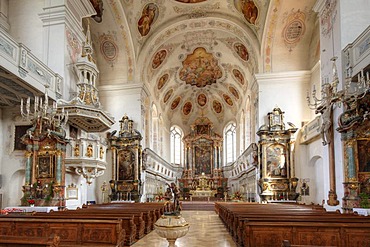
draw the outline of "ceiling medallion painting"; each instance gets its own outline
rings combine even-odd
[[[163,49],[163,50],[158,51],[154,56],[153,60],[152,61],[152,68],[155,69],[159,67],[163,62],[167,55],[167,51]]]
[[[183,3],[197,3],[206,1],[208,0],[175,0],[175,1]]]
[[[173,110],[176,109],[180,102],[181,98],[179,95],[175,100],[174,99],[171,105],[171,109]]]
[[[164,85],[165,85],[169,78],[169,74],[167,73],[163,75],[159,78],[157,86],[158,90],[162,89]]]
[[[244,85],[245,82],[243,74],[239,71],[241,70],[236,69],[232,69],[234,70],[232,71],[235,78],[241,85]]]
[[[286,24],[282,32],[282,37],[283,35],[284,42],[289,49],[290,52],[300,40],[303,35],[304,35],[306,27],[305,24],[305,14],[299,10],[296,12],[294,12],[287,17]]]
[[[238,42],[234,44],[234,49],[241,59],[245,61],[248,61],[249,58],[249,54],[246,47],[241,43]]]
[[[183,114],[185,115],[189,115],[190,111],[191,113],[192,107],[192,103],[188,101],[188,102],[185,103],[183,107]]]
[[[246,21],[251,24],[256,25],[256,21],[258,17],[259,12],[257,7],[254,1],[252,0],[234,0],[235,7],[243,14]]]
[[[226,103],[231,106],[233,106],[233,102],[231,98],[229,98],[231,97],[226,94],[223,94],[223,98]]]
[[[212,106],[215,112],[218,114],[222,112],[222,105],[219,101],[215,100],[214,100],[212,104]]]
[[[167,91],[165,95],[163,100],[165,104],[166,102],[167,104],[167,102],[171,96],[173,92],[173,89],[171,89]]]
[[[230,86],[229,87],[230,94],[231,92],[233,96],[234,95],[236,99],[239,99],[239,93],[238,92],[234,87]]]
[[[206,105],[207,101],[207,97],[206,95],[202,93],[203,94],[199,94],[197,98],[197,101],[199,105],[200,106],[202,107]]]
[[[188,84],[201,88],[211,84],[216,83],[216,80],[222,77],[222,72],[218,64],[218,59],[214,58],[212,54],[206,52],[205,48],[201,47],[197,47],[193,53],[188,55],[186,59],[182,62],[183,66],[179,74],[180,79],[184,81]]]
[[[99,36],[100,46],[100,50],[105,60],[113,66],[113,64],[116,59],[117,58],[119,49],[116,43],[115,42],[115,36],[109,33],[107,34],[103,33],[103,34]]]
[[[148,3],[144,8],[142,12],[142,14],[138,22],[138,29],[139,33],[143,36],[146,36],[149,32],[151,28],[152,25],[157,18],[158,16],[158,8],[155,4],[151,3]]]

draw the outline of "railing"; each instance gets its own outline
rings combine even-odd
[[[49,90],[48,95],[53,99],[58,99],[62,97],[63,78],[58,74],[54,72],[46,65],[42,62],[24,45],[15,41],[4,29],[0,28],[0,63],[3,68],[16,75],[22,78],[22,80],[36,88],[43,93],[47,86]]]
[[[143,151],[143,166],[146,171],[169,180],[174,180],[177,178],[181,177],[183,171],[183,167],[177,166],[175,166],[171,164],[165,160],[152,150],[149,148],[145,148]]]
[[[228,165],[223,168],[225,176],[226,177],[230,178],[234,178],[238,177],[242,175],[242,173],[247,173],[251,170],[254,170],[258,165],[258,148],[256,144],[252,143],[235,161]]]

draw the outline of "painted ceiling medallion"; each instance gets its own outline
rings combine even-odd
[[[257,7],[254,1],[252,0],[234,0],[235,7],[243,14],[246,21],[251,24],[256,25],[256,23],[258,16],[259,12]]]
[[[167,104],[167,102],[171,96],[173,92],[173,89],[171,89],[167,91],[165,95],[163,100],[165,104],[166,102]]]
[[[201,88],[211,84],[216,83],[217,79],[222,78],[222,72],[218,64],[218,59],[214,58],[212,54],[206,52],[205,48],[201,47],[197,47],[193,53],[188,55],[186,59],[182,62],[183,66],[179,74],[180,79],[184,81],[188,84]]]
[[[155,4],[151,3],[150,3],[146,5],[142,11],[142,14],[138,22],[138,30],[139,32],[142,36],[146,36],[149,32],[151,28],[152,25],[157,18],[158,16],[158,8]]]
[[[183,3],[197,3],[206,1],[208,0],[175,0],[175,1]]]
[[[167,73],[163,75],[159,78],[157,86],[158,90],[162,89],[164,85],[165,85],[169,78],[169,74]]]
[[[241,59],[245,61],[248,61],[249,58],[249,54],[246,47],[241,43],[238,42],[234,44],[234,49]]]
[[[176,109],[180,102],[181,98],[179,95],[175,100],[174,99],[171,105],[171,109],[173,110]]]
[[[214,100],[212,104],[212,106],[215,112],[219,114],[220,113],[222,112],[222,105],[219,101],[215,100]]]
[[[207,97],[206,95],[202,93],[203,94],[199,94],[197,98],[197,101],[199,105],[200,106],[202,107],[206,105],[207,101]]]
[[[223,94],[223,98],[226,103],[231,106],[233,106],[233,102],[231,98],[229,98],[231,97],[226,94]]]
[[[284,42],[289,49],[291,52],[293,47],[294,48],[296,44],[300,41],[305,32],[306,27],[305,24],[305,13],[304,13],[299,10],[295,12],[294,12],[287,17],[286,24],[282,32],[282,37],[283,35]]]
[[[154,56],[153,60],[152,61],[152,68],[155,69],[159,67],[163,62],[167,55],[167,51],[163,49],[163,50],[158,51]]]
[[[234,95],[236,99],[239,99],[239,93],[238,92],[234,87],[230,86],[229,87],[230,94],[231,92],[233,96]]]
[[[188,101],[188,102],[185,103],[183,107],[183,114],[186,115],[187,115],[191,112],[192,108],[192,103]]]
[[[243,74],[239,71],[241,70],[236,69],[232,69],[234,70],[232,71],[234,76],[238,82],[242,85],[244,85],[245,82]]]

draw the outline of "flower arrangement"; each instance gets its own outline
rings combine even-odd
[[[35,204],[35,200],[33,199],[28,199],[27,202],[31,205]]]
[[[155,201],[159,202],[164,200],[164,197],[162,193],[160,193],[155,197]]]
[[[8,215],[10,213],[20,213],[25,212],[21,209],[13,208],[7,208],[9,209],[4,209],[0,210],[0,214],[3,215]]]
[[[243,198],[242,193],[241,195],[240,191],[236,191],[231,197],[232,200],[242,200]]]

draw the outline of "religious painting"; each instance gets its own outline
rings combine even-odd
[[[245,83],[243,74],[239,71],[241,70],[236,69],[232,69],[234,70],[232,71],[234,76],[238,82],[242,85],[244,85],[244,83]]]
[[[217,79],[221,78],[222,74],[221,68],[218,64],[218,59],[214,58],[212,54],[206,52],[205,48],[201,47],[197,47],[193,52],[193,53],[188,55],[186,59],[182,63],[183,66],[179,74],[180,79],[184,81],[188,84],[201,88],[211,84],[216,83]]]
[[[370,172],[370,140],[358,140],[357,142],[358,160],[358,165],[359,167],[358,172]]]
[[[178,97],[174,100],[173,101],[171,105],[171,109],[173,110],[176,109],[180,102],[181,98],[180,96]]]
[[[120,150],[118,153],[118,180],[134,180],[135,159],[135,153],[129,150]]]
[[[266,150],[267,154],[267,176],[270,177],[285,177],[287,176],[286,163],[286,149],[284,145],[278,144],[274,144],[269,146]]]
[[[196,131],[197,135],[208,135],[209,133],[210,127],[207,123],[207,125],[197,125],[196,127]]]
[[[223,94],[223,98],[226,103],[231,106],[233,106],[233,102],[229,95],[225,94]]]
[[[39,155],[37,158],[36,171],[36,175],[38,179],[43,178],[53,178],[54,176],[54,172],[53,174],[54,169],[54,165],[55,161],[54,155],[46,154],[44,155]]]
[[[162,89],[164,85],[165,85],[169,78],[169,74],[167,73],[163,75],[159,78],[157,85],[158,90]]]
[[[90,1],[94,8],[97,14],[92,16],[91,16],[96,22],[101,23],[102,21],[103,9],[104,11],[103,6],[103,0],[90,0]]]
[[[234,44],[234,49],[241,59],[245,61],[248,61],[249,58],[249,54],[246,47],[241,43],[238,42]]]
[[[230,94],[231,92],[233,96],[234,95],[235,98],[238,99],[239,99],[239,93],[238,92],[234,87],[230,86],[229,87]]]
[[[33,126],[31,125],[18,125],[20,126],[15,126],[14,135],[14,150],[26,150],[26,146],[23,142],[22,144],[21,137],[23,136],[27,133],[27,129],[28,130]]]
[[[175,1],[183,3],[197,3],[206,1],[208,0],[175,0]]]
[[[173,89],[171,89],[167,91],[165,95],[163,100],[165,104],[166,102],[167,104],[167,102],[171,96],[173,92]]]
[[[195,156],[196,164],[195,162],[196,168],[196,175],[199,175],[203,173],[206,174],[211,174],[211,151],[212,149],[210,145],[205,145],[203,146],[196,146],[195,149]]]
[[[192,103],[188,101],[188,102],[185,103],[183,107],[183,114],[186,115],[187,115],[191,112],[192,108]]]
[[[152,68],[155,69],[159,67],[163,62],[167,55],[167,51],[165,50],[161,50],[159,51],[155,54],[153,59],[152,62]]]
[[[138,30],[142,36],[146,36],[149,32],[151,28],[152,25],[157,18],[158,16],[158,8],[154,3],[150,3],[146,5],[142,11],[142,14],[138,22]]]
[[[221,114],[222,109],[222,105],[219,101],[215,100],[213,102],[213,108],[215,112],[219,114],[220,112]]]
[[[206,105],[207,101],[207,99],[206,95],[202,93],[203,94],[199,94],[197,98],[197,101],[199,105],[200,106],[202,107]]]
[[[235,6],[244,16],[244,17],[248,23],[255,25],[256,25],[256,21],[258,17],[259,12],[257,7],[254,1],[252,0],[234,0]]]

